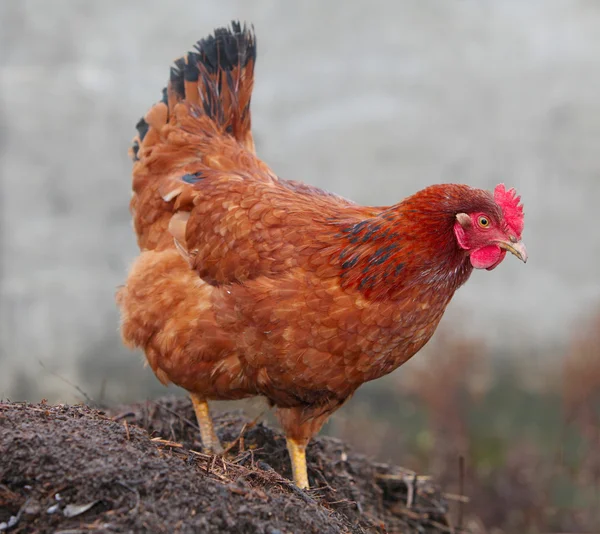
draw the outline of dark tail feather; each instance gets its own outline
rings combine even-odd
[[[138,152],[141,146],[154,144],[158,138],[160,130],[169,120],[176,105],[181,102],[186,102],[194,113],[207,115],[224,134],[231,135],[249,150],[254,152],[254,144],[251,133],[251,121],[250,104],[253,85],[253,74],[256,57],[256,39],[253,29],[233,20],[230,28],[220,28],[215,30],[214,34],[201,40],[194,46],[195,50],[176,61],[170,72],[170,79],[167,88],[163,90],[163,99],[150,109],[146,116],[137,123],[138,133],[129,152],[135,162],[138,158]]]

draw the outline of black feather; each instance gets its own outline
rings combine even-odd
[[[179,72],[183,72],[184,68],[186,63],[184,58],[182,57],[181,57],[174,61],[174,63],[176,68]]]
[[[212,35],[198,41],[194,46],[195,51],[189,52],[186,59],[182,57],[175,61],[170,70],[169,85],[179,99],[185,99],[185,81],[197,82],[203,73],[202,82],[205,88],[203,102],[204,112],[215,119],[220,125],[224,122],[224,111],[217,100],[221,90],[222,77],[218,77],[217,86],[209,76],[215,74],[220,70],[226,73],[225,80],[231,92],[235,93],[235,85],[240,80],[234,80],[230,72],[239,66],[244,67],[251,61],[256,61],[256,39],[253,28],[233,20],[229,28],[217,28]],[[150,128],[143,118],[137,125],[140,139],[142,141]],[[168,106],[168,97],[167,88],[163,88],[161,101]],[[249,104],[242,112],[242,117],[244,121],[249,111]],[[198,65],[204,66],[204,74]]]
[[[141,141],[143,141],[144,137],[145,137],[149,129],[149,125],[148,124],[145,120],[144,118],[141,118],[136,125],[136,128],[138,132]]]
[[[133,142],[132,149],[134,155],[133,159],[134,161],[138,161],[139,160],[138,156],[139,148],[140,148],[139,144],[137,140],[136,140]]]
[[[341,269],[348,269],[354,267],[358,261],[359,258],[360,257],[356,256],[351,259],[344,262],[341,267],[343,268]]]
[[[198,54],[193,52],[189,52],[187,58],[187,62],[184,67],[184,77],[185,81],[192,82],[196,82],[199,77],[199,72],[198,65],[200,58]]]
[[[243,26],[238,21],[232,21],[230,28],[219,28],[214,31],[214,34],[198,41],[194,47],[198,51],[202,63],[210,74],[215,74],[219,68],[224,71],[230,71],[239,66],[245,67],[249,61],[256,59],[256,38],[252,28],[248,28],[245,23]]]
[[[181,98],[185,98],[185,93],[183,72],[176,67],[171,67],[170,72],[170,84],[177,96]]]
[[[185,174],[185,175],[181,177],[181,180],[185,182],[190,184],[194,184],[203,178],[203,175],[201,171],[192,174],[191,173]]]

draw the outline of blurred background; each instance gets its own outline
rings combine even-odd
[[[0,397],[16,400],[85,401],[82,391],[101,405],[153,398],[166,391],[142,364],[142,357],[121,346],[114,295],[137,251],[128,210],[131,164],[126,153],[137,121],[159,97],[171,62],[200,38],[235,18],[255,24],[259,53],[253,102],[253,126],[258,153],[281,177],[306,181],[366,204],[390,204],[434,182],[462,182],[489,189],[502,180],[522,194],[526,213],[525,239],[531,260],[525,266],[511,257],[494,272],[476,272],[454,298],[434,339],[424,351],[400,370],[364,388],[333,418],[323,432],[344,438],[358,450],[436,476],[451,492],[458,488],[458,457],[465,457],[465,491],[473,501],[466,507],[470,527],[477,532],[598,532],[600,526],[600,224],[596,219],[600,190],[600,3],[594,0],[431,0],[298,2],[213,0],[170,1],[2,0],[0,8]]]

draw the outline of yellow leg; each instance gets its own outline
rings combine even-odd
[[[210,416],[208,404],[206,400],[192,393],[191,397],[200,431],[203,447],[205,449],[216,454],[221,454],[223,450],[219,440],[215,432],[211,417]]]
[[[291,462],[294,482],[300,489],[308,489],[309,485],[307,472],[306,455],[306,446],[299,443],[291,438],[287,438],[286,441]]]

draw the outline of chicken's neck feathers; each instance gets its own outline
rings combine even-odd
[[[339,246],[335,260],[339,261],[341,286],[355,288],[369,298],[376,300],[405,298],[417,288],[420,293],[443,292],[450,299],[456,290],[467,281],[472,271],[472,267],[465,252],[458,246],[453,230],[455,214],[461,210],[455,199],[444,197],[437,200],[421,193],[396,205],[382,209],[378,215],[349,224],[345,222],[339,224]]]

